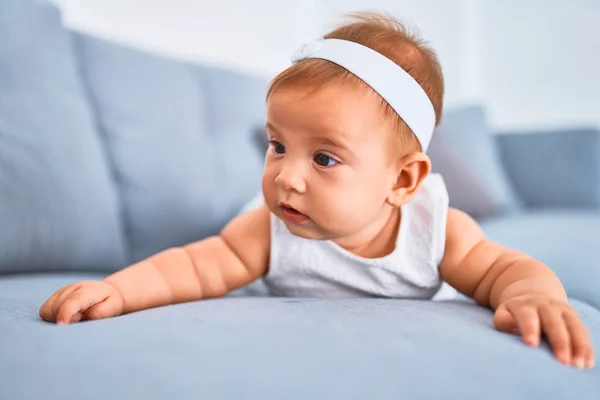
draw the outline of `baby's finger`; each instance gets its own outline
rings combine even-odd
[[[86,319],[101,319],[106,318],[113,317],[120,314],[122,310],[120,303],[118,298],[114,296],[110,296],[105,299],[97,304],[93,305],[90,309],[85,312],[84,317]]]
[[[90,320],[101,319],[110,317],[114,316],[118,314],[117,310],[119,306],[118,299],[113,296],[109,296],[104,300],[96,304],[91,307],[85,312],[84,317],[86,320]]]
[[[80,322],[83,318],[83,313],[81,312],[77,312],[71,319],[71,323],[75,323]]]
[[[59,310],[56,320],[58,324],[67,324],[73,322],[77,322],[77,314],[81,314],[78,319],[92,306],[99,301],[103,300],[89,294],[90,293],[85,294],[81,291],[76,291],[66,298]]]
[[[540,331],[540,319],[537,310],[534,306],[524,305],[509,305],[508,309],[515,318],[519,331],[525,343],[532,346],[536,346],[539,344],[541,332]]]
[[[54,308],[58,298],[63,293],[69,288],[69,286],[65,286],[56,291],[50,298],[46,300],[46,302],[40,307],[39,316],[46,321],[53,322],[55,319],[56,315],[54,311]]]
[[[518,334],[519,333],[516,321],[513,315],[508,310],[506,306],[502,305],[496,309],[496,311],[493,318],[493,322],[496,328],[497,329],[502,332],[514,334]]]
[[[558,360],[563,363],[568,364],[571,362],[571,342],[569,333],[560,308],[549,305],[542,305],[539,309],[542,327],[555,354]]]
[[[81,287],[78,285],[70,285],[66,287],[59,293],[57,293],[56,298],[52,307],[52,313],[55,320],[58,315],[59,310],[64,302],[73,292],[77,291]]]
[[[567,329],[570,335],[572,350],[572,363],[575,367],[580,368],[586,367],[591,368],[593,365],[593,349],[588,330],[581,321],[578,315],[572,311],[567,311],[563,313],[563,317],[566,323]]]

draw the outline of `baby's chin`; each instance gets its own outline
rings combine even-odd
[[[284,218],[278,217],[283,221],[287,228],[289,232],[295,236],[311,240],[333,240],[339,237],[339,235],[336,235],[324,229],[316,224],[311,220],[305,222],[300,224],[292,223],[288,221],[287,222]]]

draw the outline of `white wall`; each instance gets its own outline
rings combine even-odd
[[[306,0],[290,2],[278,0],[255,0],[251,1],[237,0],[51,0],[62,9],[66,25],[110,39],[125,43],[146,50],[186,60],[206,62],[270,76],[287,66],[292,52],[309,37],[316,36],[321,25],[317,0]]]
[[[490,116],[494,124],[507,129],[524,127],[596,124],[600,126],[600,0],[512,0],[484,1],[480,13],[481,37],[478,55],[481,60],[485,98],[490,108]]]
[[[439,53],[446,77],[449,102],[461,98],[461,34],[460,5],[462,0],[369,0],[305,0],[296,2],[277,0],[209,0],[52,0],[63,9],[66,24],[72,27],[158,53],[193,61],[209,62],[270,76],[289,65],[289,57],[297,47],[305,41],[315,38],[334,28],[335,23],[343,21],[343,15],[349,12],[374,9],[388,12],[401,17],[417,28]]]
[[[264,75],[270,77],[288,65],[290,55],[303,42],[317,37],[329,30],[348,12],[373,9],[392,13],[414,25],[438,52],[446,78],[446,108],[466,103],[484,101],[488,108],[492,124],[499,129],[538,127],[575,124],[600,124],[600,19],[600,0],[304,0],[300,1],[260,0],[52,0],[62,8],[67,25],[154,52],[192,61],[206,62]]]

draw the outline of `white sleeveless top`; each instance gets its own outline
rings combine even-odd
[[[332,241],[306,239],[293,235],[279,218],[271,214],[271,243],[269,272],[262,280],[273,296],[311,297],[378,297],[424,299],[441,299],[454,297],[453,289],[442,283],[437,269],[445,250],[446,221],[449,204],[447,191],[442,176],[432,173],[424,181],[420,189],[411,202],[403,206],[395,250],[388,255],[380,258],[362,258],[344,249]]]

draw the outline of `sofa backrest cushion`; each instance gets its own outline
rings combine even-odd
[[[111,271],[123,266],[126,261],[119,202],[110,167],[105,157],[101,140],[96,131],[94,117],[80,79],[69,33],[62,25],[59,11],[46,0],[3,0],[0,4],[0,273],[58,270],[88,270]]]
[[[108,156],[112,165],[121,197],[125,227],[130,255],[129,262],[135,262],[169,247],[182,245],[217,233],[259,189],[264,158],[255,151],[253,128],[264,123],[267,80],[229,71],[172,60],[80,33],[74,32],[83,78],[88,89]]]

